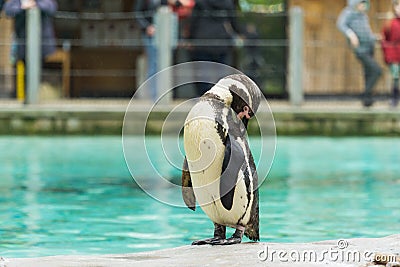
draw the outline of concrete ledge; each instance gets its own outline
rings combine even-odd
[[[361,111],[333,112],[318,111],[320,112],[300,111],[298,112],[274,112],[275,121],[278,134],[283,135],[315,135],[338,136],[357,136],[361,135],[370,136],[398,136],[400,133],[400,113],[388,111],[384,112],[371,111],[365,112]]]
[[[0,105],[0,135],[21,135],[30,134],[53,135],[117,135],[121,134],[125,111],[128,104],[127,100],[113,101],[69,101],[33,106],[24,106],[20,104]],[[398,136],[400,132],[400,109],[391,109],[386,105],[381,103],[370,109],[363,109],[358,102],[309,102],[301,107],[293,107],[284,102],[272,102],[271,105],[278,135],[315,135],[338,136],[358,136],[362,135],[371,136],[377,135],[384,136]],[[172,106],[159,107],[148,116],[148,112],[151,108],[150,104],[143,103],[135,107],[130,118],[137,121],[138,125],[143,125],[143,121],[147,121],[146,134],[159,134]],[[268,107],[262,106],[257,114],[259,121],[267,118]],[[260,131],[255,122],[251,121],[249,125],[249,134],[255,134]],[[189,107],[181,109],[178,113],[178,117],[185,118]],[[133,134],[140,134],[144,129],[133,129]],[[180,128],[182,123],[177,120],[175,127]]]
[[[372,262],[377,256],[382,258],[387,257],[400,259],[400,235],[394,235],[383,238],[364,238],[344,240],[336,240],[307,243],[246,243],[229,246],[187,246],[164,250],[130,254],[87,256],[57,256],[37,258],[11,258],[0,261],[0,266],[5,267],[34,267],[38,266],[44,267],[68,266],[73,267],[96,266],[118,267],[127,266],[200,266],[308,266],[400,266],[380,261],[381,265]]]
[[[48,110],[35,110],[26,109],[22,110],[18,110],[0,111],[0,134],[5,135],[14,135],[39,134],[43,135],[66,134],[121,134],[124,112],[116,111],[70,111]]]

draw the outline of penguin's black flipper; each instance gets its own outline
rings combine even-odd
[[[182,171],[182,193],[183,199],[185,203],[188,207],[194,211],[195,211],[196,205],[196,199],[194,193],[190,174],[186,157],[185,157],[183,166]]]
[[[222,204],[227,210],[231,210],[233,203],[234,194],[235,188],[237,181],[238,174],[245,160],[245,156],[242,148],[238,142],[232,137],[228,134],[226,137],[225,146],[225,153],[222,167],[222,171],[220,179],[220,194]]]

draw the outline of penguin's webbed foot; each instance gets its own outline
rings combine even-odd
[[[237,244],[241,243],[242,239],[241,237],[236,237],[232,236],[232,237],[225,240],[226,242],[223,244],[220,245],[230,245]]]
[[[199,240],[192,242],[192,245],[214,245],[222,241],[227,241],[224,238],[220,237],[215,237],[211,238]]]
[[[212,245],[230,245],[237,244],[241,243],[244,231],[243,229],[237,229],[234,234],[230,238],[226,239],[224,235],[225,235],[225,231],[223,235],[219,236],[218,235],[213,238],[211,238],[195,241],[191,244],[194,245],[207,245],[205,244]]]
[[[215,223],[214,224],[214,236],[215,237],[206,239],[194,241],[192,244],[193,245],[213,245],[221,242],[225,240],[226,238],[226,226]]]
[[[217,240],[213,242],[212,241],[212,245],[230,245],[237,244],[241,243],[242,239],[243,238],[234,237],[230,237],[232,238],[224,239]]]
[[[198,240],[193,242],[192,245],[230,245],[237,244],[241,243],[242,239],[243,238],[231,236],[233,237],[226,239],[218,237],[211,238],[200,240]]]
[[[244,228],[242,227],[238,227],[235,232],[230,238],[217,241],[212,244],[215,245],[230,245],[237,244],[241,243],[244,231]]]

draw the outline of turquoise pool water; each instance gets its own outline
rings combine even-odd
[[[64,254],[85,254],[126,253],[153,250],[190,244],[193,240],[212,236],[213,225],[201,211],[193,212],[188,209],[171,207],[152,199],[134,185],[124,161],[120,137],[0,137],[0,256],[11,257],[25,257]],[[260,189],[260,213],[262,241],[279,242],[302,242],[326,239],[384,236],[400,232],[400,138],[284,138],[278,138],[275,161],[269,176]],[[179,180],[179,171],[167,165],[158,167]],[[181,197],[170,195],[168,189],[161,189],[161,193],[170,198]],[[140,168],[140,154],[137,167]]]

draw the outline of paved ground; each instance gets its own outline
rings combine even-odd
[[[399,267],[400,263],[386,265],[386,261],[381,263],[384,265],[375,265],[372,260],[378,255],[381,259],[388,256],[395,259],[400,260],[400,235],[394,235],[385,238],[369,239],[362,238],[360,239],[336,240],[307,243],[246,243],[230,246],[187,246],[170,249],[132,254],[79,256],[54,256],[50,257],[19,259],[15,258],[5,259],[0,262],[1,267],[77,267],[94,266],[98,267],[161,266],[165,267],[172,266],[276,266],[355,266],[386,266]]]

